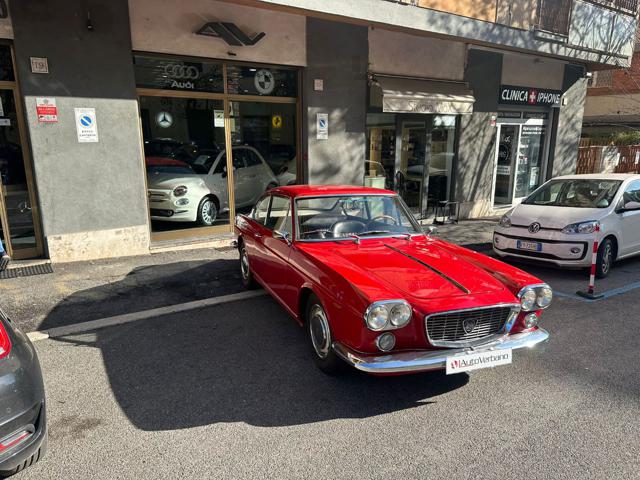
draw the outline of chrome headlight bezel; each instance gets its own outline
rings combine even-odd
[[[566,226],[562,229],[562,234],[590,234],[594,233],[598,229],[600,225],[599,221],[595,220],[586,221],[570,224]]]
[[[502,228],[509,228],[512,226],[511,223],[511,219],[509,215],[510,214],[504,214],[500,219],[498,225]]]
[[[553,292],[551,288],[548,284],[537,284],[533,285],[529,285],[522,288],[519,292],[517,296],[520,301],[522,311],[527,312],[533,312],[533,311],[546,309],[551,304],[553,297]]]
[[[176,197],[182,197],[188,193],[188,187],[185,185],[180,185],[178,186],[177,186],[172,190],[172,194]]]
[[[406,301],[402,299],[393,299],[373,302],[367,308],[364,313],[364,319],[365,325],[368,329],[376,332],[390,330],[394,330],[405,327],[410,321],[413,315],[413,310],[410,304]],[[373,321],[375,313],[380,311],[380,316],[384,317],[384,323],[379,321],[375,322]],[[392,313],[401,314],[400,319],[392,322]]]

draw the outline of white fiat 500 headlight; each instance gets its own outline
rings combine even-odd
[[[550,287],[544,283],[540,285],[534,285],[525,287],[520,291],[518,295],[521,305],[523,311],[527,312],[547,308],[550,304],[553,297],[553,293]]]
[[[403,327],[410,321],[412,314],[412,308],[405,300],[388,300],[386,301],[380,301],[372,303],[367,309],[364,316],[366,325],[370,329],[375,331],[395,329]]]
[[[588,234],[593,233],[597,229],[599,225],[599,221],[586,221],[588,222],[583,222],[571,224],[563,228],[562,233],[567,234]]]
[[[499,226],[503,228],[510,228],[511,226],[511,219],[509,215],[508,214],[504,214],[500,219],[499,222]]]

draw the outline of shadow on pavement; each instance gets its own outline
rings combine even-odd
[[[245,422],[251,425],[267,427],[296,425],[342,418],[366,418],[431,403],[431,398],[464,386],[469,378],[466,374],[451,376],[437,373],[390,377],[373,377],[348,369],[339,376],[331,377],[320,372],[313,363],[303,330],[270,298],[262,297],[181,314],[156,318],[96,331],[94,334],[69,337],[56,340],[100,349],[112,391],[122,410],[136,427],[143,430],[172,430],[225,422]]]
[[[187,261],[134,268],[124,279],[74,293],[55,306],[38,328],[44,330],[76,323],[198,300],[239,292],[243,290],[237,260]]]

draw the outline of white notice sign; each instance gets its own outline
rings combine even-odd
[[[74,108],[78,141],[79,143],[99,142],[95,108]]]
[[[322,140],[328,140],[328,113],[317,113],[317,139]]]
[[[224,127],[224,111],[222,110],[214,110],[214,127],[216,128],[220,127]]]

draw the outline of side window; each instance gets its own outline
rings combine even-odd
[[[245,167],[245,165],[246,149],[235,149],[232,151],[233,155],[233,167],[236,169],[241,169]]]
[[[252,219],[261,225],[265,225],[269,208],[269,203],[271,199],[271,195],[265,197],[258,201],[251,214]]]
[[[627,188],[624,193],[623,198],[623,204],[627,205],[626,204],[630,202],[636,202],[640,203],[640,181],[633,181]]]
[[[270,230],[275,230],[288,233],[292,233],[291,219],[290,214],[290,198],[278,196],[274,196],[266,225]]]
[[[262,163],[256,152],[250,149],[246,149],[248,150],[245,150],[247,167],[257,166],[262,164]]]
[[[218,160],[214,170],[213,170],[212,174],[221,174],[225,171],[226,163],[226,154],[223,154]]]

